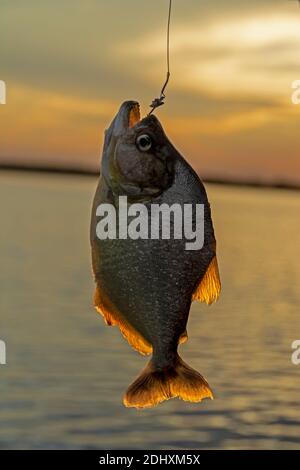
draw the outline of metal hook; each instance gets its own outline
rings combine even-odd
[[[160,97],[154,98],[151,104],[150,103],[151,110],[148,114],[148,116],[152,114],[156,108],[163,105],[166,97],[165,94],[165,90],[168,84],[170,77],[170,24],[171,16],[172,4],[172,0],[169,0],[169,10],[168,14],[167,33],[167,76],[164,84],[162,88],[160,93]]]

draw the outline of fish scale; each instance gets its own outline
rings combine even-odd
[[[129,388],[124,398],[124,404],[129,407],[144,408],[154,406],[164,400],[175,397],[194,402],[213,397],[211,389],[205,379],[196,371],[183,362],[177,351],[178,344],[186,338],[186,328],[192,299],[210,303],[218,298],[220,291],[220,283],[216,257],[216,244],[210,208],[204,186],[194,171],[170,142],[157,118],[153,114],[140,121],[137,102],[128,101],[123,104],[106,133],[102,159],[101,172],[92,210],[91,233],[92,260],[96,285],[95,306],[109,325],[117,325],[124,336],[133,347],[143,354],[152,354],[152,358],[140,375]],[[98,219],[96,212],[98,205],[110,203],[115,210],[118,219],[120,209],[118,201],[119,196],[127,196],[129,204],[143,203],[148,211],[148,226],[152,224],[151,204],[179,204],[184,211],[184,204],[191,204],[193,208],[198,204],[204,204],[204,246],[198,250],[186,250],[186,239],[163,239],[160,232],[159,239],[99,239],[96,233]],[[148,150],[139,148],[137,142],[141,135]]]

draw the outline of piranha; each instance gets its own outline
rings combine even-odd
[[[126,407],[145,408],[155,406],[165,400],[176,397],[192,402],[199,402],[207,397],[213,399],[212,389],[202,375],[184,362],[177,352],[178,345],[187,340],[187,323],[192,300],[210,304],[218,299],[221,287],[216,252],[216,245],[210,207],[204,186],[196,173],[175,148],[165,134],[161,124],[153,114],[141,119],[137,101],[125,101],[105,133],[100,176],[93,204],[90,234],[93,270],[96,286],[94,304],[97,311],[102,314],[107,325],[117,325],[129,344],[143,355],[153,354],[146,367],[127,390],[123,402]],[[119,196],[127,196],[129,204],[140,203],[148,206],[152,204],[194,204],[202,204],[204,208],[204,243],[201,250],[186,250],[186,239],[151,239],[113,238],[99,239],[96,233],[98,205],[111,204],[119,212]]]

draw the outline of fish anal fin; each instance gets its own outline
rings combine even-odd
[[[218,266],[217,258],[218,257],[214,256],[204,276],[197,287],[194,291],[193,295],[192,300],[196,300],[200,302],[206,302],[208,305],[218,300],[221,290],[221,284]]]
[[[116,313],[111,311],[103,301],[101,295],[99,287],[97,285],[94,297],[94,305],[97,311],[103,316],[105,323],[109,326],[118,326],[121,332],[124,337],[133,348],[143,355],[148,355],[152,353],[152,345],[138,332],[123,318],[122,318]]]

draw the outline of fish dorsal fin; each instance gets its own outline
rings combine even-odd
[[[208,305],[218,300],[221,290],[221,285],[218,266],[217,258],[218,257],[214,256],[204,276],[195,290],[193,294],[192,300],[196,300],[200,302],[206,302]]]

